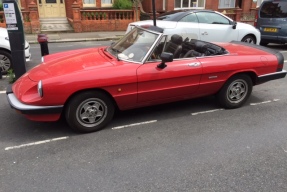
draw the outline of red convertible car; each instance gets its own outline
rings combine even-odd
[[[241,42],[219,43],[212,43],[191,39],[184,39],[176,34],[169,36],[164,34],[162,29],[155,27],[147,29],[136,27],[117,42],[108,47],[93,48],[69,51],[48,55],[43,58],[43,62],[22,76],[11,86],[7,87],[7,97],[11,107],[25,115],[28,119],[38,121],[56,121],[63,115],[72,129],[83,132],[93,132],[101,129],[111,121],[116,109],[124,110],[194,98],[210,95],[215,95],[222,106],[226,108],[236,108],[242,106],[250,96],[253,86],[269,81],[286,77],[286,72],[283,68],[284,59],[281,53],[261,46]]]

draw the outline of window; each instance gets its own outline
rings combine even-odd
[[[83,6],[86,7],[96,7],[96,0],[83,0]]]
[[[235,0],[219,0],[219,7],[217,8],[235,8]]]
[[[113,0],[101,0],[101,7],[112,7]]]
[[[196,15],[192,13],[193,14],[190,14],[184,17],[180,20],[178,21],[183,22],[196,22],[197,24],[198,21]]]
[[[175,0],[175,9],[181,9],[194,8],[192,9],[197,8],[201,8],[201,9],[205,8],[205,0]]]
[[[221,24],[226,25],[230,24],[230,21],[224,17],[220,15],[215,13],[203,12],[198,12],[200,13],[196,13],[197,17],[198,17],[199,23],[214,24]]]
[[[260,11],[260,17],[263,18],[286,18],[287,16],[287,2],[277,2],[273,1],[275,2],[265,2],[262,7]]]

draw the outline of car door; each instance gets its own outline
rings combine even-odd
[[[162,69],[156,66],[161,63],[161,61],[149,62],[142,65],[137,69],[138,85],[138,101],[139,103],[156,101],[160,103],[161,101],[170,99],[173,100],[179,100],[184,97],[191,97],[198,89],[201,76],[202,72],[202,68],[200,62],[195,58],[190,58],[188,59],[181,59],[175,60],[171,62],[166,63],[166,67]]]
[[[228,19],[217,13],[213,12],[198,12],[196,13],[199,23],[199,34],[200,40],[211,42],[229,42],[233,40],[237,40],[238,38],[238,30],[234,29],[233,30],[233,26]]]
[[[200,31],[199,30],[199,25],[198,20],[195,14],[196,13],[191,13],[187,15],[179,20],[177,23],[176,29],[178,30],[178,33],[182,34],[183,38],[185,39],[187,36],[190,39],[197,39],[201,38],[199,36]]]

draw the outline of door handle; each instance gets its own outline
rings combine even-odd
[[[188,66],[191,67],[195,67],[200,66],[200,63],[196,62],[194,63],[189,63]]]
[[[208,33],[206,32],[204,32],[200,34],[204,35],[208,35]]]

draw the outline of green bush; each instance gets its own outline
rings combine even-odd
[[[12,69],[9,69],[7,72],[8,80],[10,84],[14,83],[16,80],[15,74]]]
[[[131,9],[133,5],[132,1],[130,0],[114,0],[113,7],[113,8],[118,9]]]
[[[3,5],[4,4],[0,3],[0,11],[3,11]]]

